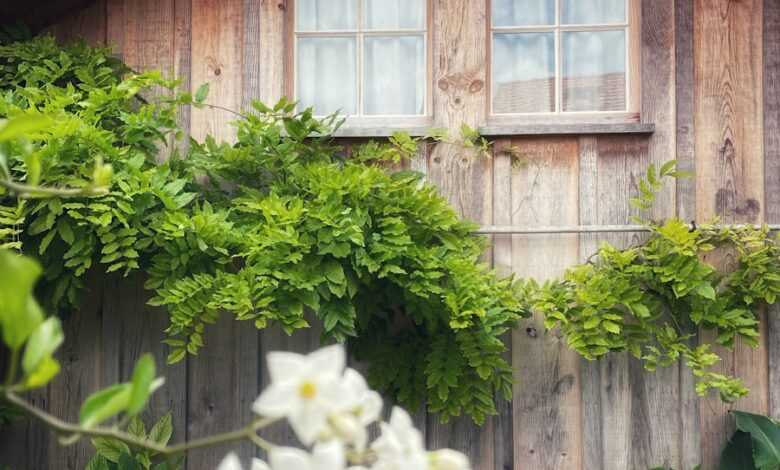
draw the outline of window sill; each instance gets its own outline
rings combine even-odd
[[[607,123],[568,123],[497,125],[484,126],[478,129],[480,135],[488,137],[508,136],[555,135],[586,135],[609,134],[625,134],[648,135],[653,134],[656,126],[652,123],[626,122],[609,122]]]
[[[352,126],[344,125],[337,130],[333,135],[340,138],[361,138],[384,137],[390,137],[396,132],[404,132],[413,137],[422,137],[426,136],[432,127],[430,126],[410,126],[406,127],[396,126]]]

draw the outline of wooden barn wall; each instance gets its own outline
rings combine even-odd
[[[424,150],[410,165],[425,173],[462,214],[483,224],[536,226],[627,223],[635,211],[627,204],[646,165],[677,157],[680,167],[696,171],[696,178],[665,186],[653,215],[703,221],[718,215],[727,221],[780,223],[780,0],[646,0],[642,2],[642,121],[656,123],[654,135],[516,136],[496,139],[492,159],[475,159],[458,147],[442,144]],[[733,427],[725,407],[715,398],[699,399],[693,392],[693,379],[685,367],[674,366],[651,375],[626,354],[614,354],[598,362],[584,361],[568,349],[558,332],[545,332],[540,318],[525,320],[507,339],[517,381],[512,402],[499,405],[500,413],[479,429],[464,418],[445,425],[418,409],[415,418],[431,448],[449,446],[469,453],[476,469],[582,469],[605,470],[646,469],[660,464],[686,470],[701,462],[703,469],[715,469],[719,451]],[[63,40],[81,36],[95,44],[108,44],[136,70],[157,68],[194,88],[204,82],[211,82],[210,101],[237,110],[256,98],[274,102],[284,92],[284,50],[285,0],[98,0],[92,7],[64,19],[50,30]],[[317,347],[317,328],[288,337],[276,331],[255,332],[226,318],[210,330],[201,356],[165,369],[167,386],[153,398],[149,417],[172,410],[177,440],[240,427],[248,418],[251,401],[269,380],[261,359],[266,352],[277,349],[307,351]],[[129,377],[133,361],[144,351],[153,351],[162,364],[167,351],[160,341],[167,316],[147,306],[141,278],[95,277],[84,309],[67,321],[67,343],[61,353],[65,373],[33,400],[63,418],[74,419],[86,392]],[[476,127],[486,122],[486,1],[434,0],[434,85],[433,98],[436,126],[457,128],[464,122]],[[567,235],[495,236],[487,259],[501,272],[544,279],[560,274],[567,266],[587,258],[602,240],[623,245],[637,241],[639,234]],[[762,337],[756,350],[740,344],[725,356],[721,369],[744,377],[752,392],[734,407],[780,416],[780,307],[762,313]],[[0,461],[16,469],[82,469],[90,452],[88,443],[63,448],[37,425],[24,423],[0,436]],[[219,110],[183,110],[182,123],[196,139],[209,133],[229,139],[231,116]],[[227,447],[191,454],[187,469],[214,469]],[[514,168],[506,149],[519,148],[529,164]],[[280,443],[292,438],[288,430],[280,427],[268,431],[268,437]],[[254,454],[251,445],[233,446],[245,458]]]

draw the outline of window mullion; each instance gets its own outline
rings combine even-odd
[[[364,0],[357,0],[357,35],[356,39],[357,63],[357,97],[358,101],[357,106],[357,116],[364,116],[364,49],[364,36],[363,32],[364,28],[364,16],[363,14]]]
[[[555,0],[555,30],[554,37],[555,59],[555,112],[558,114],[562,112],[562,67],[561,44],[562,40],[561,29],[561,0]]]

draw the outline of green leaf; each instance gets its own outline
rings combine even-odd
[[[127,428],[127,432],[132,435],[144,439],[147,437],[145,426],[143,422],[140,417],[136,415],[130,421]]]
[[[114,416],[126,410],[132,393],[132,388],[130,384],[117,384],[90,395],[84,403],[81,408],[79,421],[81,425],[88,428],[93,427]]]
[[[118,463],[121,455],[130,453],[129,447],[123,442],[119,440],[110,438],[95,438],[91,441],[98,455],[113,463]]]
[[[755,465],[753,461],[753,451],[750,434],[741,431],[737,431],[728,442],[721,454],[719,470],[760,470]]]
[[[736,418],[737,429],[749,433],[752,440],[752,444],[754,452],[754,461],[757,468],[763,470],[774,470],[780,467],[780,424],[765,416],[758,415],[739,411],[732,411]]]
[[[60,372],[60,364],[50,356],[46,356],[40,361],[34,369],[27,374],[24,381],[24,386],[28,388],[38,388],[44,386]]]
[[[138,361],[134,369],[131,381],[131,394],[127,406],[127,410],[128,415],[134,415],[142,411],[146,404],[150,395],[153,391],[153,385],[155,381],[155,377],[156,369],[153,356],[147,352]]]
[[[705,282],[698,285],[696,289],[696,292],[703,297],[714,301],[716,297],[716,293],[713,287],[709,283]]]
[[[154,425],[149,433],[149,439],[162,445],[167,445],[173,433],[172,416],[170,412],[165,415]]]
[[[30,336],[26,345],[22,362],[23,371],[28,375],[37,369],[41,361],[52,355],[62,343],[65,340],[60,321],[57,317],[50,317],[36,328]]]
[[[52,120],[47,116],[39,114],[25,114],[3,121],[0,120],[0,142],[21,138],[25,138],[29,137],[33,134],[51,126]]]
[[[204,103],[208,96],[210,85],[209,83],[204,83],[198,87],[194,96],[194,101],[196,104],[200,104]]]
[[[101,455],[95,455],[88,463],[84,470],[110,470],[110,468],[107,459]]]
[[[132,455],[128,452],[126,453],[124,452],[120,454],[118,462],[118,470],[141,470],[141,466]]]
[[[13,350],[18,350],[43,320],[43,314],[33,295],[33,290],[35,283],[41,272],[40,266],[32,259],[19,255],[7,250],[0,250],[0,303],[3,307],[0,311],[0,327],[2,327],[3,339],[6,345]]]

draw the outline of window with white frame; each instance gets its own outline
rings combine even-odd
[[[422,116],[427,114],[427,0],[297,0],[295,4],[294,49],[294,95],[301,109],[312,107],[318,116],[338,111],[345,115],[355,117],[388,116]]]
[[[603,115],[638,112],[637,23],[636,16],[638,8],[636,0],[491,0],[491,115]]]

